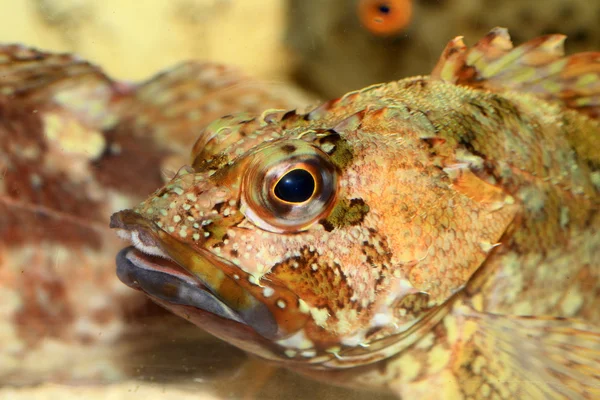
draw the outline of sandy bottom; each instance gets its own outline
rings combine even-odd
[[[176,389],[162,385],[155,385],[131,381],[117,384],[98,386],[75,387],[52,384],[47,384],[32,388],[4,389],[1,392],[3,400],[51,400],[58,399],[62,400],[79,399],[84,399],[91,400],[95,399],[112,400],[119,400],[123,399],[132,400],[164,400],[168,399],[187,400],[211,400],[217,398],[209,394]]]

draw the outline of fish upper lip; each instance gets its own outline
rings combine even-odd
[[[141,291],[164,302],[195,307],[213,314],[236,321],[249,326],[259,334],[267,338],[276,336],[279,330],[278,325],[268,307],[240,288],[246,298],[253,298],[250,305],[240,308],[228,305],[216,288],[171,257],[158,236],[164,231],[154,223],[133,210],[124,210],[111,215],[110,226],[123,238],[131,241],[133,245],[122,250],[118,254],[116,260],[118,277],[124,284]],[[210,264],[214,263],[212,255],[197,253],[201,257],[206,258]]]

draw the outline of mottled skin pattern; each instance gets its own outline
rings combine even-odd
[[[301,84],[328,98],[332,98],[376,83],[392,81],[408,76],[418,75],[431,70],[449,38],[462,35],[470,42],[474,42],[487,33],[491,26],[502,26],[508,28],[516,43],[541,35],[562,33],[570,37],[566,49],[571,53],[600,48],[600,29],[597,22],[600,18],[600,3],[596,0],[409,0],[404,1],[350,0],[288,0],[286,43],[293,51],[297,61],[294,75]],[[379,3],[394,7],[398,4],[413,3],[410,22],[392,35],[379,36],[360,23],[360,7],[360,2]]]
[[[320,379],[348,386],[386,388],[405,398],[596,398],[600,393],[600,306],[599,132],[598,113],[600,54],[592,53],[562,58],[562,36],[541,37],[513,50],[506,31],[497,28],[470,50],[458,38],[450,43],[431,76],[412,78],[359,90],[305,113],[266,111],[260,118],[226,117],[208,126],[194,147],[191,166],[183,167],[171,181],[138,206],[114,215],[110,225],[134,245],[118,255],[118,273],[123,282],[143,291],[160,304],[238,347]],[[317,186],[311,198],[301,203],[287,203],[276,196],[274,185],[293,168],[310,171]]]
[[[0,46],[0,303],[0,386],[32,384],[50,381],[70,382],[111,381],[147,373],[141,368],[149,357],[167,356],[161,362],[173,365],[161,377],[178,372],[185,363],[168,353],[176,354],[171,328],[175,323],[182,338],[187,324],[181,324],[148,304],[146,298],[123,287],[114,275],[114,256],[123,243],[106,227],[109,216],[117,210],[135,205],[164,182],[164,175],[172,175],[170,165],[189,149],[199,131],[215,117],[232,112],[256,113],[266,107],[296,107],[304,102],[301,97],[277,88],[262,86],[232,68],[219,65],[191,62],[182,64],[139,85],[114,82],[95,67],[71,55],[45,53],[20,46]],[[207,338],[191,331],[187,337],[198,346]],[[163,328],[171,324],[167,337]]]

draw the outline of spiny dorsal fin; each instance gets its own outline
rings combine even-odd
[[[506,28],[495,28],[472,47],[468,48],[463,42],[462,37],[458,37],[449,42],[432,73],[433,78],[463,85],[492,90],[511,90],[531,93],[541,98],[562,102],[566,107],[575,109],[593,118],[600,118],[600,52],[586,52],[564,57],[564,46],[565,36],[556,34],[539,37],[514,48]]]

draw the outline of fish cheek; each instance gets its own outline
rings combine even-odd
[[[279,283],[295,293],[300,300],[301,309],[310,314],[312,322],[305,327],[306,334],[314,341],[318,341],[322,345],[337,344],[338,336],[332,333],[331,327],[337,325],[337,311],[353,305],[352,299],[355,293],[345,278],[340,265],[334,262],[326,262],[320,259],[319,254],[308,246],[299,249],[300,255],[289,258],[279,263],[272,268],[269,274],[269,279]]]
[[[518,207],[511,196],[499,188],[481,179],[467,168],[446,169],[451,182],[450,194],[445,196],[449,201],[440,203],[439,209],[430,213],[432,217],[420,227],[431,244],[423,260],[416,262],[411,271],[409,280],[417,287],[429,294],[436,303],[444,301],[457,291],[462,289],[495,249],[502,246],[502,238],[515,217]]]

